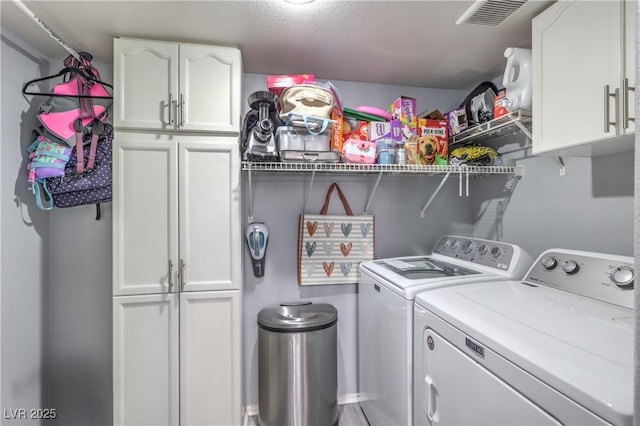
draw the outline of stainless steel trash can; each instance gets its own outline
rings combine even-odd
[[[258,313],[259,401],[259,424],[267,426],[325,426],[338,425],[337,385],[337,310],[331,304],[313,304],[309,302],[295,302],[264,308]]]

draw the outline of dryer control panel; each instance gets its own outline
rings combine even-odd
[[[433,252],[445,256],[458,259],[501,270],[509,270],[516,257],[516,251],[520,251],[518,247],[511,244],[467,237],[452,236],[446,235],[439,239],[434,248]]]
[[[543,252],[533,265],[524,280],[531,284],[548,286],[579,295],[633,309],[634,303],[634,284],[635,280],[634,259],[630,257],[591,252],[562,249],[553,249]]]

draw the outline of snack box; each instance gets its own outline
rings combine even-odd
[[[315,74],[301,74],[299,75],[275,75],[267,76],[267,85],[269,92],[273,93],[278,96],[280,95],[285,88],[295,85],[300,84],[315,82]]]
[[[400,120],[401,126],[401,134],[403,143],[408,141],[413,136],[417,134],[416,131],[417,121],[416,123],[417,106],[416,99],[404,96],[401,96],[393,102],[390,107],[390,111],[392,115],[392,119]]]
[[[506,96],[506,89],[501,89],[498,93],[495,98],[494,105],[494,119],[509,114],[509,109],[508,107],[510,103],[509,99]]]
[[[431,120],[424,118],[417,119],[417,131],[418,135],[416,149],[416,164],[425,165],[448,165],[448,124],[446,120]]]
[[[449,135],[452,136],[460,133],[468,129],[468,124],[465,107],[463,106],[445,114],[448,124]]]
[[[371,141],[376,141],[380,139],[391,139],[397,143],[402,143],[401,130],[401,125],[400,120],[393,120],[386,122],[369,122],[369,136]]]
[[[335,121],[335,123],[332,128],[330,140],[331,144],[331,150],[337,152],[341,155],[344,140],[342,130],[343,132],[343,116],[334,108],[331,113],[331,119]]]

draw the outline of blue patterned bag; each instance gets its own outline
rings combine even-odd
[[[112,151],[113,129],[111,125],[97,122],[92,133],[84,136],[84,143],[82,154],[78,155],[75,148],[65,168],[65,177],[47,178],[47,185],[50,192],[53,197],[54,205],[61,208],[90,204],[98,204],[111,201],[112,193]],[[78,157],[80,157],[80,163],[84,165],[84,158],[88,158],[86,166],[78,167]],[[97,140],[94,144],[94,135],[98,135]],[[84,170],[78,174],[78,169]]]

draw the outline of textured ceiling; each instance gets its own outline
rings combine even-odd
[[[496,28],[454,24],[473,2],[460,0],[436,1],[395,1],[317,0],[311,4],[293,5],[278,0],[212,1],[56,1],[50,0],[23,2],[73,49],[92,53],[99,62],[112,62],[112,38],[121,36],[238,46],[242,50],[244,72],[267,74],[313,73],[320,79],[343,80],[425,87],[467,89],[484,80],[494,78],[503,71],[505,62],[503,54],[506,47],[531,47],[531,19],[552,2],[531,0]],[[1,0],[0,5],[1,24],[50,57],[64,57],[67,53],[11,1]]]

